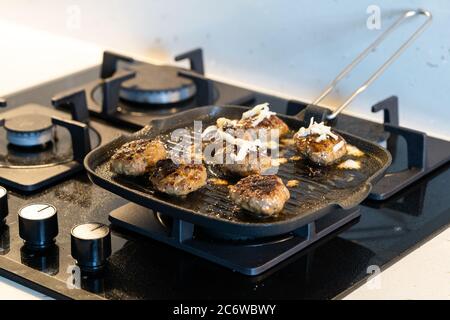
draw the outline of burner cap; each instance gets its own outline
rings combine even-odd
[[[178,76],[179,68],[168,66],[159,66],[147,64],[131,66],[132,71],[136,71],[136,77],[122,83],[120,97],[131,102],[157,104],[167,104],[180,102],[188,99],[195,95],[196,89],[192,80]]]
[[[51,141],[53,136],[53,125],[50,117],[36,114],[26,114],[7,119],[4,126],[7,132],[7,139],[11,144],[19,146],[28,147],[43,145]]]

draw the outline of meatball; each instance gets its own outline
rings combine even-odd
[[[290,193],[280,178],[274,175],[268,175],[264,176],[258,175],[251,175],[242,179],[235,185],[229,187],[229,191],[232,201],[241,207],[251,212],[265,216],[271,216],[277,214],[282,211],[286,201],[290,198]]]
[[[317,135],[309,135],[311,136],[302,137],[296,136],[295,139],[296,143],[296,147],[300,154],[314,163],[320,165],[325,166],[333,164],[346,155],[346,142],[340,135],[336,135],[337,139],[329,137],[324,140],[318,142],[317,140],[319,136]]]
[[[248,152],[243,159],[239,159],[237,154],[234,158],[230,155],[238,153],[236,146],[229,146],[218,152],[222,153],[227,152],[223,156],[224,163],[221,165],[221,169],[224,174],[231,175],[236,175],[244,177],[254,174],[264,174],[273,173],[273,171],[278,169],[278,162],[272,160],[272,158],[263,152],[253,151]]]
[[[201,164],[175,164],[171,159],[159,160],[150,176],[150,180],[153,185],[158,191],[171,195],[180,196],[184,196],[201,188],[207,184],[207,174],[205,166]]]
[[[325,125],[323,122],[319,123],[315,122],[312,117],[308,128],[302,127],[294,136],[295,145],[299,153],[304,157],[316,164],[324,166],[330,165],[336,162],[347,154],[347,143],[342,137],[331,130],[331,127]]]
[[[111,158],[110,165],[112,171],[118,174],[133,176],[138,176],[147,173],[151,167],[155,166],[158,161],[167,158],[167,153],[164,144],[158,140],[147,140],[141,139],[126,143],[119,148]]]
[[[248,118],[246,119],[240,120],[238,124],[241,128],[246,129],[253,129],[258,130],[262,129],[271,130],[278,130],[278,137],[282,137],[286,135],[289,131],[289,128],[287,124],[277,116],[275,115],[271,115],[270,117],[266,118],[260,122],[260,123],[255,126],[252,125],[252,118]]]
[[[225,118],[219,118],[216,123],[217,127],[222,130],[233,129],[242,129],[247,130],[251,129],[256,130],[264,129],[271,130],[278,130],[278,137],[281,137],[285,135],[289,132],[289,128],[285,122],[278,117],[275,113],[270,111],[268,102],[258,105],[247,111],[242,114],[242,118],[239,120],[232,120]]]

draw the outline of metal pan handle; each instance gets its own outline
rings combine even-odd
[[[383,33],[368,47],[360,54],[347,66],[341,71],[338,75],[320,95],[320,96],[313,101],[312,105],[316,105],[326,97],[336,86],[339,81],[340,81],[374,49],[391,33],[401,24],[406,20],[414,16],[423,15],[427,17],[426,21],[397,49],[397,51],[386,60],[383,65],[372,74],[367,81],[351,94],[349,98],[326,117],[328,120],[332,120],[354,100],[357,96],[368,88],[370,84],[380,76],[405,50],[421,33],[432,21],[432,14],[428,11],[420,9],[407,11]]]

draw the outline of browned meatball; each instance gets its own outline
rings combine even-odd
[[[343,157],[346,153],[346,142],[339,134],[333,133],[338,138],[328,137],[323,140],[318,141],[319,135],[309,135],[304,137],[296,135],[295,140],[296,147],[300,154],[316,164],[325,166],[330,165],[336,162]]]
[[[284,136],[289,132],[289,128],[286,123],[277,116],[273,115],[268,118],[266,118],[260,122],[260,123],[255,126],[252,126],[252,123],[253,119],[251,118],[244,119],[239,121],[238,126],[244,129],[253,129],[257,130],[261,129],[274,130],[278,130],[278,136],[280,137]]]
[[[243,161],[229,164],[222,164],[222,171],[226,174],[233,174],[244,177],[254,174],[264,174],[276,166],[272,164],[272,160],[270,157],[262,155],[258,156],[254,161],[250,160],[250,156],[248,154]]]
[[[251,175],[241,180],[235,185],[229,187],[230,197],[236,204],[249,211],[266,216],[274,215],[282,211],[286,201],[290,198],[290,193],[280,178],[274,175],[267,175],[263,176],[259,175]]]
[[[228,154],[223,155],[224,162],[221,166],[221,170],[228,175],[236,175],[244,177],[254,174],[263,174],[272,173],[272,170],[276,170],[278,166],[278,162],[272,160],[272,158],[266,154],[257,152],[248,152],[242,160],[236,159],[231,159],[230,154],[234,149],[234,153],[237,153],[237,148],[232,146],[227,147],[218,152],[227,152]],[[232,161],[227,161],[227,159]]]
[[[268,102],[258,105],[247,111],[243,113],[241,120],[233,120],[225,118],[219,118],[216,123],[217,127],[223,130],[232,129],[242,129],[246,130],[250,129],[257,130],[263,129],[272,130],[278,130],[278,137],[281,137],[285,135],[289,132],[289,128],[285,122],[278,117],[275,113],[270,111]],[[251,136],[245,137],[244,135],[244,139],[251,138]]]
[[[154,166],[158,161],[166,158],[167,156],[166,150],[164,144],[158,140],[147,140],[141,139],[126,143],[119,148],[111,158],[110,166],[112,171],[118,174],[133,176],[137,176],[142,175],[148,172],[150,168]]]
[[[207,181],[207,175],[206,168],[201,164],[175,164],[171,159],[166,159],[158,162],[155,168],[150,176],[150,180],[155,188],[159,191],[170,195],[183,196],[195,191],[206,185]]]

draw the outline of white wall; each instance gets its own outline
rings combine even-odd
[[[430,134],[450,137],[450,1],[440,0],[419,1],[359,0],[310,1],[266,0],[231,0],[225,1],[177,0],[99,0],[95,1],[81,0],[64,1],[38,0],[0,0],[0,18],[96,43],[109,48],[145,57],[152,61],[171,62],[173,56],[185,50],[200,46],[205,49],[207,74],[215,78],[224,79],[250,87],[269,90],[283,96],[309,101],[360,51],[372,41],[405,9],[423,7],[433,12],[434,20],[431,26],[395,64],[360,97],[352,105],[349,111],[380,120],[380,115],[375,116],[369,113],[370,105],[392,94],[399,95],[401,107],[401,123],[407,126],[424,129]],[[372,55],[369,60],[356,70],[356,74],[340,86],[338,91],[327,103],[334,105],[343,100],[387,55],[395,50],[395,44],[408,36],[408,32],[421,23],[420,18],[409,23]],[[381,6],[382,30],[368,30],[366,26],[366,8],[372,4]]]

